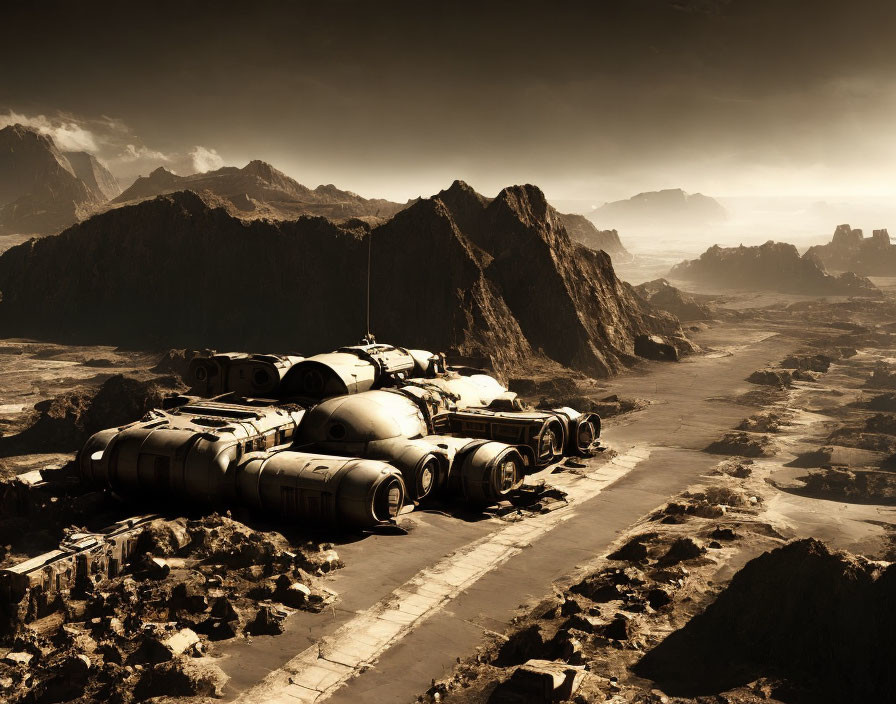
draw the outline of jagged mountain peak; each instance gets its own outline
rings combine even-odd
[[[51,137],[27,126],[16,124],[0,130],[0,233],[47,234],[56,232],[93,213],[108,198],[99,183],[110,189],[114,186],[106,180],[112,177],[93,157],[84,153],[72,153],[75,165],[60,151]]]
[[[371,229],[354,225],[347,229],[319,216],[276,222],[262,220],[246,223],[188,189],[101,214],[33,247],[15,247],[0,256],[0,324],[10,331],[97,340],[111,336],[136,343],[164,337],[174,344],[231,346],[237,342],[263,347],[342,344],[363,327],[368,236],[372,237],[371,321],[378,335],[428,349],[447,350],[506,369],[535,355],[602,377],[629,363],[639,336],[662,333],[684,345],[677,322],[640,302],[629,287],[617,279],[607,255],[574,245],[563,233],[538,189],[524,186],[506,189],[501,199],[460,219],[440,197],[425,198]],[[100,286],[71,267],[73,257],[86,258],[105,273]],[[222,285],[229,291],[227,315],[205,315],[198,329],[194,310],[219,308]],[[194,279],[189,306],[183,306],[182,281]],[[481,246],[481,233],[494,233],[487,249]],[[259,276],[245,276],[245,262],[251,262]],[[282,326],[284,319],[302,319],[302,326]]]
[[[162,179],[169,180],[177,175],[171,171],[163,166],[159,166],[150,173],[147,178],[158,180]]]
[[[252,160],[241,170],[245,173],[254,175],[266,180],[271,180],[277,177],[285,177],[285,175],[270,164],[261,160]]]
[[[542,190],[536,186],[529,184],[505,187],[498,195],[493,202],[493,207],[504,205],[513,212],[521,219],[529,223],[540,222],[553,226],[555,222],[556,211],[549,204]]]
[[[136,202],[177,190],[192,190],[217,199],[216,204],[226,208],[232,215],[248,220],[262,219],[287,220],[306,215],[318,215],[338,219],[370,216],[389,217],[402,208],[400,204],[378,199],[366,199],[351,192],[341,190],[331,184],[311,190],[263,160],[252,160],[241,168],[226,166],[213,171],[182,176],[175,175],[161,167],[146,177],[139,178],[119,196],[112,201],[115,206]]]

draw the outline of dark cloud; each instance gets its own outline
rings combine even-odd
[[[749,191],[758,174],[798,182],[801,174],[814,182],[839,173],[854,188],[858,172],[871,179],[896,157],[896,144],[888,126],[896,99],[892,29],[896,24],[896,4],[888,0],[758,0],[702,1],[619,0],[587,3],[477,2],[330,2],[158,2],[141,4],[54,3],[6,8],[0,48],[0,107],[27,114],[60,111],[90,119],[109,114],[125,123],[152,151],[186,154],[199,143],[215,149],[230,163],[263,157],[312,185],[327,180],[373,195],[404,197],[430,192],[460,175],[486,191],[508,182],[535,181],[560,197],[618,198],[633,190],[680,185],[691,190]]]

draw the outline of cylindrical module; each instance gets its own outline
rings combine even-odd
[[[490,504],[505,499],[507,495],[521,485],[523,478],[524,461],[520,452],[515,448],[502,443],[485,441],[480,443],[472,442],[455,457],[455,464],[449,477],[449,489],[461,494],[466,500],[473,504]]]
[[[284,518],[306,522],[368,527],[394,519],[404,503],[405,487],[400,471],[386,463],[373,460],[351,459],[284,450],[249,456],[237,466],[238,497],[241,502],[260,510],[278,514]]]
[[[396,517],[405,500],[406,491],[401,470],[380,461],[295,452],[268,444],[288,430],[291,435],[297,415],[268,408],[270,418],[259,417],[250,431],[246,424],[226,424],[212,432],[170,426],[172,420],[192,427],[193,423],[170,412],[126,428],[105,430],[90,438],[80,453],[79,460],[83,480],[129,495],[223,506],[242,504],[292,521],[335,524],[350,527],[369,527]],[[213,422],[215,418],[200,418],[204,422]],[[233,407],[231,416],[241,410]]]

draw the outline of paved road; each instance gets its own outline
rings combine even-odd
[[[347,566],[332,577],[328,585],[342,595],[337,607],[328,613],[294,615],[285,635],[226,645],[221,666],[231,677],[230,696],[245,702],[408,702],[452,669],[456,657],[473,651],[487,631],[503,632],[519,606],[548,594],[554,581],[603,553],[621,531],[709,470],[719,460],[699,451],[753,410],[729,399],[754,387],[743,380],[752,371],[782,358],[798,344],[794,340],[762,330],[720,326],[700,337],[701,344],[724,348],[721,353],[689,359],[677,365],[649,365],[607,383],[608,391],[652,400],[643,411],[605,423],[604,440],[620,453],[616,461],[596,466],[589,479],[563,474],[552,476],[573,498],[567,508],[513,525],[497,520],[469,522],[437,514],[415,514],[416,529],[406,536],[374,536],[338,548]]]

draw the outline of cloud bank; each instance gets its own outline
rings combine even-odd
[[[219,169],[226,164],[225,160],[215,148],[198,145],[185,152],[167,152],[148,146],[121,120],[104,116],[97,118],[84,118],[61,112],[54,115],[37,114],[30,115],[8,108],[5,113],[0,110],[0,129],[15,124],[21,124],[51,137],[60,151],[85,151],[94,155],[108,167],[123,186],[127,186],[139,176],[147,174],[161,166],[182,175]]]

